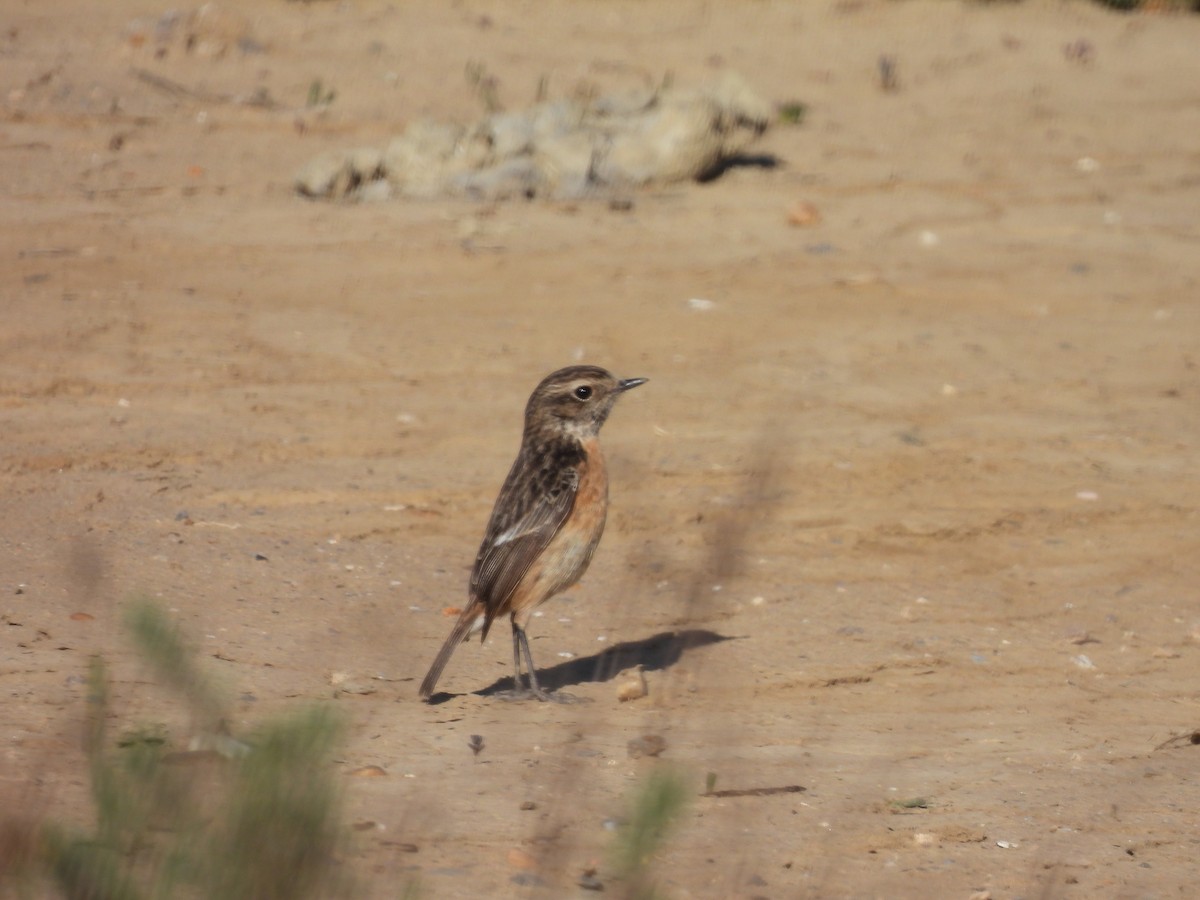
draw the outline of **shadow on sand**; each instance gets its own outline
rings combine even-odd
[[[639,665],[649,671],[663,670],[675,665],[687,650],[733,639],[708,630],[688,629],[689,630],[663,632],[642,640],[619,643],[595,654],[563,662],[552,667],[538,669],[538,679],[543,689],[551,691],[578,684],[609,681],[623,670]],[[479,696],[490,696],[512,690],[514,685],[512,676],[506,676],[473,693]],[[463,695],[439,691],[428,700],[432,706]]]

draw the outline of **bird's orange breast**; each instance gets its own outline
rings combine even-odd
[[[579,481],[572,509],[566,520],[522,581],[511,604],[514,611],[526,617],[541,603],[576,583],[585,573],[604,530],[606,519],[608,496],[608,481],[605,461],[595,438],[582,442],[586,458],[578,465]]]

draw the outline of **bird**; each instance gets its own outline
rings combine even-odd
[[[645,377],[618,379],[603,367],[576,364],[551,373],[538,384],[526,403],[521,448],[498,494],[469,581],[469,599],[421,683],[419,696],[428,700],[456,647],[479,628],[484,641],[495,619],[509,614],[513,641],[514,697],[531,696],[539,700],[567,700],[567,695],[548,693],[539,685],[525,630],[536,607],[575,584],[585,574],[605,528],[608,502],[608,473],[597,437],[619,396],[647,382]],[[528,690],[522,690],[522,659],[528,675]]]

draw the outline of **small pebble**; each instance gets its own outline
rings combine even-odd
[[[787,222],[794,227],[808,227],[817,224],[822,220],[819,210],[812,204],[804,201],[798,201],[790,206],[787,213]]]
[[[645,697],[648,692],[648,686],[641,666],[627,673],[623,673],[617,687],[617,697],[620,702],[627,702]]]
[[[667,747],[664,737],[656,734],[648,734],[629,741],[627,745],[628,754],[631,758],[650,757],[658,757]]]
[[[524,870],[532,870],[537,868],[537,860],[529,853],[519,848],[513,848],[508,851],[507,860],[510,866]]]
[[[594,870],[583,872],[576,884],[584,890],[597,891],[604,891],[604,884],[597,878]]]

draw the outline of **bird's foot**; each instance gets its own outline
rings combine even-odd
[[[585,703],[590,702],[590,698],[586,698],[562,691],[551,692],[545,691],[540,691],[535,694],[538,700],[545,702],[551,702],[563,704]]]
[[[588,702],[588,698],[582,698],[572,694],[560,691],[551,692],[540,689],[520,688],[496,692],[494,696],[507,702],[513,702],[531,700],[564,704],[568,704]]]
[[[497,691],[492,695],[498,699],[508,702],[513,702],[537,699],[536,695],[532,690],[524,687]]]

